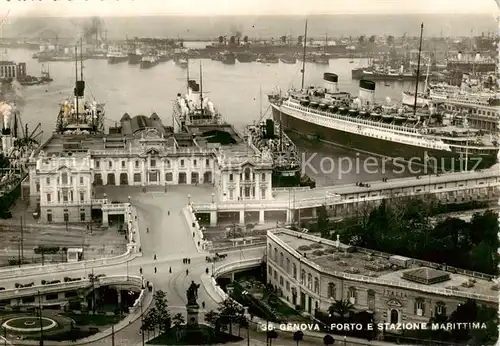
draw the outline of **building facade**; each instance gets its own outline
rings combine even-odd
[[[399,323],[406,322],[428,322],[430,317],[440,314],[449,314],[460,304],[471,298],[492,306],[498,306],[498,298],[492,281],[483,273],[483,279],[474,278],[476,287],[484,287],[480,294],[476,295],[477,289],[472,286],[466,290],[464,285],[453,294],[450,290],[439,287],[433,287],[432,283],[418,284],[404,282],[404,279],[396,278],[398,271],[388,274],[390,278],[384,279],[384,275],[376,276],[378,259],[373,262],[371,255],[350,253],[351,247],[335,242],[288,230],[268,231],[267,242],[267,272],[268,282],[274,286],[285,301],[311,314],[318,310],[324,312],[337,300],[348,300],[357,311],[372,312],[375,322]],[[458,281],[470,282],[468,277],[440,272],[445,278],[454,275],[450,280],[454,283]],[[374,271],[364,275],[363,268],[357,270],[355,262],[361,263],[362,255],[368,260],[362,266]],[[345,266],[344,271],[327,269],[328,264],[336,261]],[[309,243],[310,249],[317,249],[309,252],[303,245],[296,250],[290,245],[294,242],[293,238],[302,244]],[[393,256],[406,263],[411,260],[397,256]],[[325,252],[326,256],[316,256],[317,251]],[[417,274],[426,269],[418,268]],[[344,256],[346,260],[338,260]],[[436,282],[440,280],[436,275]]]
[[[20,77],[25,77],[26,75],[26,63],[22,63],[16,64],[15,62],[9,61],[0,61],[0,79],[14,79]]]
[[[218,200],[258,200],[272,198],[272,160],[243,152],[233,152],[226,154],[224,148],[180,147],[173,136],[167,138],[154,128],[146,128],[134,138],[119,136],[102,136],[77,142],[66,137],[54,135],[41,150],[30,159],[29,171],[30,183],[30,200],[40,211],[40,217],[43,222],[89,222],[91,211],[104,201],[94,199],[94,187],[99,186],[163,186],[183,184],[211,184],[215,186]],[[85,141],[91,143],[84,146]]]

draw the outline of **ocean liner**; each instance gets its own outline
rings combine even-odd
[[[498,118],[497,127],[488,131],[470,128],[466,115],[461,118],[437,111],[433,106],[420,110],[414,109],[411,113],[409,108],[386,104],[382,105],[375,103],[375,82],[367,80],[360,80],[358,97],[352,97],[349,93],[338,91],[338,75],[331,73],[323,73],[324,86],[304,88],[305,63],[302,67],[302,86],[300,90],[291,90],[283,98],[279,95],[268,95],[273,111],[273,118],[277,121],[289,132],[311,137],[322,142],[372,155],[395,159],[401,162],[408,162],[413,165],[423,165],[435,171],[456,171],[488,168],[496,163],[499,150],[498,129]]]
[[[483,130],[469,128],[466,116],[462,119],[437,112],[434,108],[420,111],[414,115],[404,108],[388,105],[377,105],[374,100],[375,83],[371,81],[361,80],[359,84],[359,95],[355,99],[349,93],[337,91],[338,76],[331,73],[324,73],[324,87],[320,88],[311,87],[297,91],[292,91],[284,98],[274,95],[269,95],[275,121],[281,120],[285,130],[304,135],[311,135],[322,142],[362,152],[367,154],[409,161],[413,164],[425,164],[437,170],[465,170],[487,168],[496,163],[499,147],[498,130],[494,129],[486,135]]]

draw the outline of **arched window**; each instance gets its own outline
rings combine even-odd
[[[314,291],[315,293],[319,293],[319,280],[320,279],[316,278],[314,280]]]
[[[276,248],[274,250],[274,261],[277,262],[278,258],[278,252]]]
[[[327,294],[328,298],[332,299],[336,299],[336,287],[334,283],[332,282],[331,281],[328,285],[328,289]]]
[[[292,266],[293,273],[293,277],[296,281],[297,277],[297,268],[295,262]]]
[[[289,275],[290,271],[290,260],[288,257],[286,260],[286,271]]]
[[[307,279],[308,279],[307,282],[307,287],[310,289],[312,289],[312,276],[309,272]]]
[[[166,168],[170,168],[171,167],[171,163],[170,160],[167,159],[165,162]]]
[[[282,252],[280,252],[280,257],[279,264],[282,268],[284,264],[284,256]]]
[[[271,257],[272,255],[272,245],[270,244],[268,244],[268,256]]]
[[[302,270],[301,273],[301,284],[305,284],[306,275],[305,270]]]

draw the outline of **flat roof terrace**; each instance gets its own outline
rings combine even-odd
[[[410,284],[416,288],[420,287],[423,289],[429,287],[441,289],[448,289],[457,291],[494,297],[498,297],[498,288],[493,281],[455,273],[447,270],[430,268],[419,264],[417,260],[398,256],[390,257],[398,259],[396,261],[370,252],[370,249],[358,248],[340,243],[338,248],[330,241],[306,234],[295,236],[288,230],[282,230],[274,233],[279,239],[312,262],[328,272],[340,272],[370,277],[392,282]],[[403,278],[404,274],[414,277],[410,280]],[[407,259],[406,264],[399,260]],[[318,240],[310,240],[314,237]]]

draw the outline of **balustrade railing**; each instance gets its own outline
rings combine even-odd
[[[79,280],[54,284],[42,285],[21,288],[7,289],[0,292],[0,300],[36,295],[40,292],[40,294],[47,294],[75,289],[83,287],[88,287],[92,285],[96,287],[121,283],[127,283],[136,285],[142,288],[143,281],[142,277],[121,275],[114,276],[110,276],[100,277],[93,283],[86,277]]]

